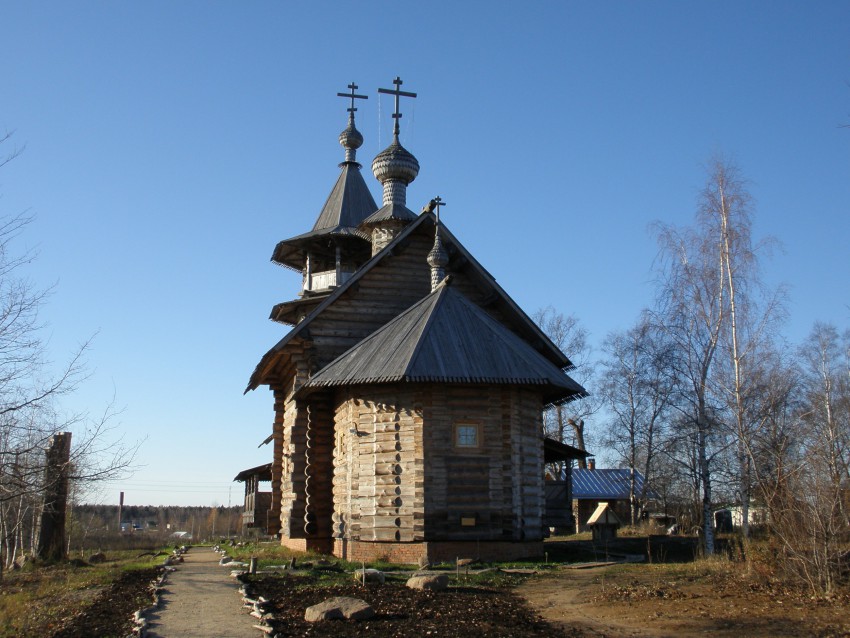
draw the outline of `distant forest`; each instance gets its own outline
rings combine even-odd
[[[120,508],[116,505],[74,505],[69,510],[68,526],[69,548],[71,552],[116,547],[154,547],[191,539],[177,536],[181,532],[187,532],[195,542],[241,535],[242,531],[241,524],[242,506],[225,507],[179,506],[149,506],[125,505],[122,509],[120,527],[118,517]]]

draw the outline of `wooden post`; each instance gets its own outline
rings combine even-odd
[[[51,437],[46,454],[44,500],[39,538],[36,555],[40,560],[63,560],[66,556],[64,537],[65,532],[66,510],[69,487],[71,432],[62,432]]]

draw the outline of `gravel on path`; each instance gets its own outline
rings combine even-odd
[[[147,638],[257,638],[263,634],[252,626],[256,621],[243,606],[238,590],[240,583],[230,576],[230,569],[219,565],[219,555],[207,547],[194,547],[184,555],[184,562],[177,565],[177,569],[169,575],[162,593],[160,604],[156,611],[148,616]]]

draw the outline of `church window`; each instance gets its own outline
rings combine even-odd
[[[473,448],[479,447],[480,441],[479,425],[474,423],[455,423],[454,441],[456,447]]]

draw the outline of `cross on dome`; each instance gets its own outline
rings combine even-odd
[[[358,109],[354,105],[354,99],[368,99],[368,95],[364,95],[356,94],[355,91],[360,87],[353,82],[347,86],[352,91],[349,93],[337,93],[337,96],[346,98],[350,98],[351,102],[350,107],[346,110],[353,115]]]
[[[363,144],[363,138],[359,131],[356,129],[354,121],[357,109],[354,105],[356,99],[368,99],[368,95],[360,95],[355,92],[359,87],[353,82],[348,85],[351,93],[337,93],[338,96],[350,99],[350,107],[346,110],[349,112],[348,127],[340,134],[339,141],[342,146],[346,149],[345,163],[356,163],[356,150]]]
[[[387,89],[379,88],[377,92],[396,96],[395,97],[395,110],[392,116],[395,121],[394,125],[393,133],[396,138],[399,134],[399,120],[402,116],[400,109],[400,96],[415,98],[418,97],[416,93],[401,91],[400,87],[403,83],[401,79],[398,76],[392,81],[396,88],[394,89]]]

